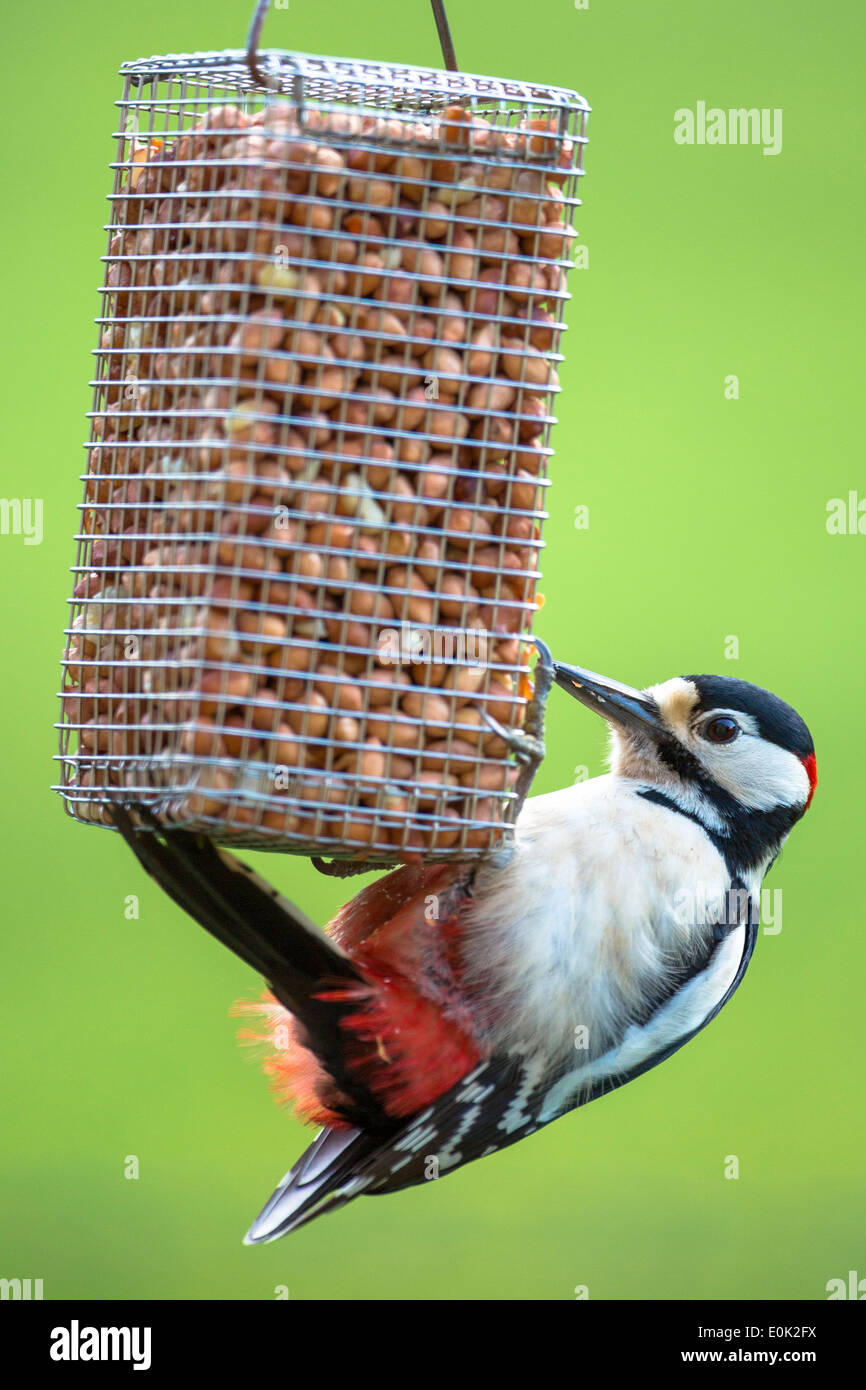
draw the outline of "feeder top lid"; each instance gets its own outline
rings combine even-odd
[[[402,102],[411,107],[437,107],[465,99],[587,112],[591,109],[580,93],[566,88],[405,64],[401,65],[263,49],[257,59],[270,84],[261,86],[252,80],[246,51],[240,50],[186,54],[171,54],[126,62],[120,67],[120,74],[140,83],[178,79],[273,96],[275,90],[290,93],[301,81],[305,99],[389,106]]]

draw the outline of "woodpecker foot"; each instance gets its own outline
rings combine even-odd
[[[502,739],[521,766],[530,766],[536,769],[546,753],[543,739],[528,733],[524,730],[510,730],[506,728],[486,711],[482,710],[481,716],[492,732]]]
[[[538,739],[542,745],[541,757],[544,756],[543,742],[545,710],[547,698],[553,685],[555,670],[552,654],[544,642],[536,637],[532,639],[537,649],[538,656],[533,672],[533,696],[527,708],[523,728],[525,733]]]
[[[505,743],[520,766],[520,772],[516,781],[513,821],[519,816],[535,775],[545,755],[544,724],[546,700],[553,683],[554,665],[551,652],[539,638],[532,638],[538,651],[538,659],[534,668],[533,696],[527,707],[522,730],[508,730],[485,711],[480,712],[486,723]]]

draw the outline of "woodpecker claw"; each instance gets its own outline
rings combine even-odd
[[[535,635],[532,639],[538,653],[538,659],[535,670],[536,672],[540,669],[550,674],[551,681],[555,673],[555,664],[551,651],[543,641]]]
[[[513,731],[506,730],[502,724],[491,715],[485,709],[480,710],[481,717],[491,730],[507,743],[509,740]]]
[[[492,732],[502,739],[518,761],[523,765],[537,765],[543,759],[545,750],[543,740],[522,730],[509,730],[486,711],[482,709],[481,716]]]

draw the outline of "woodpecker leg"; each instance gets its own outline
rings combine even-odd
[[[541,756],[544,757],[544,725],[546,701],[553,684],[555,667],[550,649],[536,636],[533,640],[538,652],[538,656],[534,670],[533,696],[527,708],[524,724],[524,732],[537,739],[541,747]]]
[[[506,744],[521,767],[515,786],[516,797],[514,819],[519,816],[535,775],[545,755],[544,732],[544,721],[546,701],[553,683],[554,667],[552,655],[546,645],[539,638],[532,638],[538,651],[538,658],[534,670],[534,682],[533,695],[527,707],[523,728],[519,730],[508,730],[482,709],[482,717],[488,725]]]

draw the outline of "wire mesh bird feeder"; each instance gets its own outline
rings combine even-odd
[[[459,73],[254,50],[152,58],[124,64],[107,263],[62,699],[60,792],[75,819],[108,824],[111,801],[142,802],[161,816],[222,841],[375,863],[478,856],[500,845],[513,816],[513,759],[485,716],[519,729],[531,687],[527,674],[561,330],[588,107],[575,92]]]

